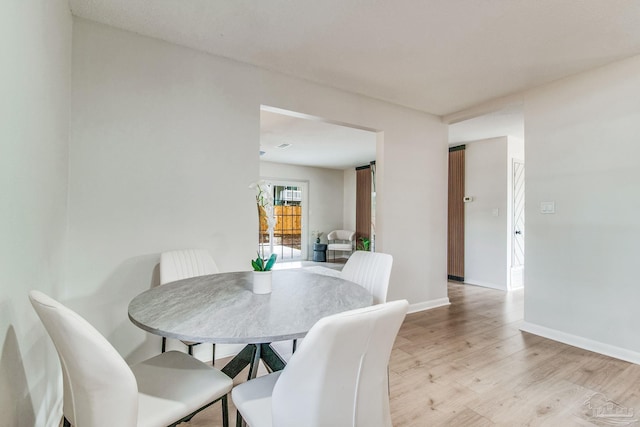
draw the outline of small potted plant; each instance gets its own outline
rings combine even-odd
[[[267,294],[271,292],[272,288],[272,274],[271,270],[277,259],[277,255],[274,253],[267,259],[263,259],[258,253],[258,257],[254,260],[251,260],[251,264],[253,268],[253,292],[257,294]]]
[[[356,249],[362,251],[370,251],[370,239],[365,237],[361,237],[359,238],[360,242],[358,244]]]

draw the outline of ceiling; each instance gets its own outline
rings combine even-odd
[[[494,98],[503,96],[640,53],[640,0],[626,0],[305,0],[70,0],[71,11],[77,16],[291,75],[345,90],[388,101],[438,115],[446,115]]]
[[[521,105],[513,105],[498,111],[453,124],[449,126],[449,144],[454,145],[501,136],[513,136],[518,138],[524,140],[524,117]]]
[[[274,162],[337,169],[346,169],[368,164],[376,158],[376,134],[373,132],[332,124],[317,120],[312,120],[261,110],[261,151],[265,152],[260,160]],[[286,148],[277,148],[282,144],[292,144]]]
[[[87,19],[344,90],[442,116],[640,53],[640,0],[295,0],[68,0],[73,14]],[[267,152],[263,160],[302,164],[313,158],[316,166],[343,168],[370,156],[370,147],[356,155],[356,148],[368,146],[357,142],[363,131],[295,118],[266,115],[261,143]],[[510,110],[456,124],[450,128],[451,142],[460,142],[510,134],[523,130],[521,112]],[[283,141],[296,143],[279,153],[271,148]],[[301,154],[304,146],[309,150],[305,159]],[[340,156],[330,156],[339,146]]]

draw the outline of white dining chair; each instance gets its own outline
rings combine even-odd
[[[355,251],[348,260],[342,270],[340,277],[358,284],[370,292],[373,296],[374,300],[374,304],[384,303],[387,299],[388,287],[393,264],[393,257],[389,254],[365,251]]]
[[[351,281],[358,284],[371,293],[375,304],[386,303],[390,276],[393,264],[393,257],[389,254],[364,251],[356,251],[347,261],[341,272],[323,267],[311,267],[304,269],[313,273],[336,277]],[[297,340],[273,342],[271,345],[284,361],[288,361],[292,355],[302,343],[302,339]]]
[[[29,295],[30,301],[52,340],[57,351],[62,368],[64,425],[82,427],[162,427],[172,425],[191,418],[194,414],[221,399],[223,426],[228,427],[227,393],[232,389],[232,380],[223,373],[182,352],[172,351],[166,352],[129,367],[124,360],[105,338],[83,318],[68,308],[39,291],[31,291]]]
[[[341,271],[336,270],[321,266],[304,267],[304,270],[315,274],[319,274],[333,277],[337,277],[357,283],[369,291],[373,295],[375,304],[386,302],[390,276],[393,264],[393,257],[389,254],[365,251],[356,251],[347,261]]]
[[[232,391],[232,399],[238,411],[238,427],[245,421],[251,427],[291,427],[295,426],[316,427],[328,426],[337,427],[388,427],[392,426],[389,405],[387,368],[393,344],[408,308],[408,301],[402,300],[345,312],[323,318],[312,327],[305,339],[305,344],[294,355],[282,371],[266,375],[236,386]]]
[[[199,249],[185,249],[181,250],[168,251],[161,253],[160,260],[160,284],[162,285],[179,280],[200,276],[218,273],[219,270],[215,262],[207,250]],[[193,347],[202,343],[188,341],[180,341],[187,346],[189,355],[193,355]],[[161,351],[166,352],[167,338],[162,336],[162,342]],[[215,362],[215,343],[212,343],[212,366]]]

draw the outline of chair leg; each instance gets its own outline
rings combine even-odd
[[[188,354],[192,356],[193,356],[193,345],[188,345]]]
[[[292,342],[292,354],[295,353],[295,352],[297,348],[297,339],[294,339]]]
[[[212,366],[214,366],[215,362],[215,343],[213,343],[212,346]]]
[[[223,396],[221,401],[222,405],[222,415],[223,427],[229,427],[228,399],[228,395],[224,395],[226,396]]]
[[[246,427],[246,423],[242,417],[242,416],[239,411],[237,411],[236,426],[237,427]]]
[[[166,337],[162,337],[162,347],[161,351],[163,354],[166,350]]]

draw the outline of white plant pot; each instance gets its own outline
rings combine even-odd
[[[272,289],[272,271],[253,271],[253,293],[258,294],[266,294],[271,293]]]

